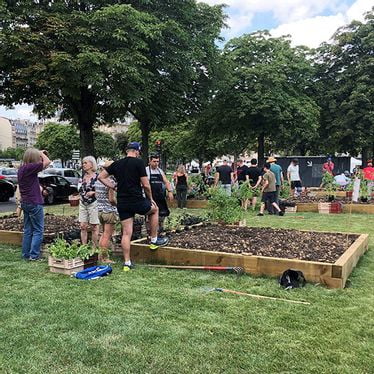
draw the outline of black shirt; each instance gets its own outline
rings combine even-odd
[[[221,165],[223,166],[219,166],[216,170],[219,174],[219,181],[223,184],[231,184],[231,177],[232,169],[230,166],[226,165]]]
[[[262,172],[260,168],[256,167],[249,167],[247,171],[247,175],[249,176],[249,178],[251,186],[255,186],[258,181],[259,177],[262,176]]]
[[[242,165],[237,167],[237,181],[240,182],[244,182],[246,180],[246,176],[249,168],[245,165]]]
[[[108,167],[106,169],[108,173],[116,178],[117,182],[117,198],[118,202],[129,202],[133,203],[144,199],[144,198],[140,181],[140,178],[147,176],[145,166],[143,160],[133,157],[126,157],[114,162]]]

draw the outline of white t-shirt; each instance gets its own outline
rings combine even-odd
[[[300,181],[299,169],[299,165],[295,165],[291,163],[288,167],[287,172],[291,173],[290,174],[290,180],[293,181]]]

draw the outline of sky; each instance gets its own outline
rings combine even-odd
[[[225,12],[228,16],[227,22],[228,28],[221,32],[226,41],[243,34],[266,29],[270,31],[273,36],[277,37],[290,34],[293,45],[305,45],[312,48],[317,47],[324,41],[328,41],[338,28],[355,20],[363,20],[363,14],[371,9],[374,5],[374,0],[202,0],[210,5],[221,4],[226,4]],[[13,110],[0,106],[0,116],[12,119],[16,118],[36,120],[36,116],[32,114],[32,107],[25,105],[18,105]]]

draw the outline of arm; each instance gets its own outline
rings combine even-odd
[[[253,188],[255,189],[256,188],[261,184],[262,180],[262,176],[259,176],[258,180],[256,184]]]
[[[235,179],[234,174],[232,171],[230,174],[231,180],[231,184],[234,184],[235,182],[236,177]]]
[[[110,189],[114,189],[115,190],[116,188],[111,179],[109,179],[109,174],[104,168],[100,173],[98,177],[99,181],[104,184],[104,185]]]
[[[219,172],[216,172],[215,175],[214,186],[217,186],[218,185],[219,177]]]
[[[147,176],[144,176],[140,178],[141,184],[144,190],[146,196],[152,203],[153,201],[153,199],[150,185],[149,180]]]
[[[110,188],[108,193],[108,197],[109,201],[111,204],[111,205],[115,206],[117,202],[116,199],[115,190]]]
[[[170,183],[166,177],[165,174],[162,174],[164,184],[165,184],[168,194],[168,196],[169,200],[173,200],[173,193],[172,188]]]
[[[43,164],[43,170],[47,168],[50,165],[51,161],[48,157],[46,153],[48,153],[44,150],[40,151],[41,160]]]
[[[269,183],[267,179],[264,178],[263,181],[264,179],[264,183],[262,187],[262,190],[261,190],[263,194],[265,188],[267,187]]]

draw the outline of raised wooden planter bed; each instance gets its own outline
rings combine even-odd
[[[368,234],[352,234],[359,235],[355,241],[338,259],[335,263],[330,263],[271,257],[259,256],[252,255],[188,249],[173,247],[161,247],[155,252],[150,251],[146,239],[139,239],[131,243],[131,257],[135,262],[144,263],[160,263],[174,265],[237,266],[243,267],[245,272],[254,275],[262,275],[278,277],[286,270],[291,268],[302,271],[307,281],[314,283],[321,283],[331,288],[344,288],[348,278],[359,259],[368,248]]]
[[[342,211],[343,209],[343,213],[357,213],[370,214],[374,214],[374,204],[343,204]],[[298,211],[299,212],[314,212],[318,213],[318,203],[297,203]]]
[[[194,209],[203,209],[207,208],[208,200],[187,200],[186,205],[187,208]],[[177,208],[177,201],[174,199],[172,202],[168,202],[169,207],[173,208]]]

